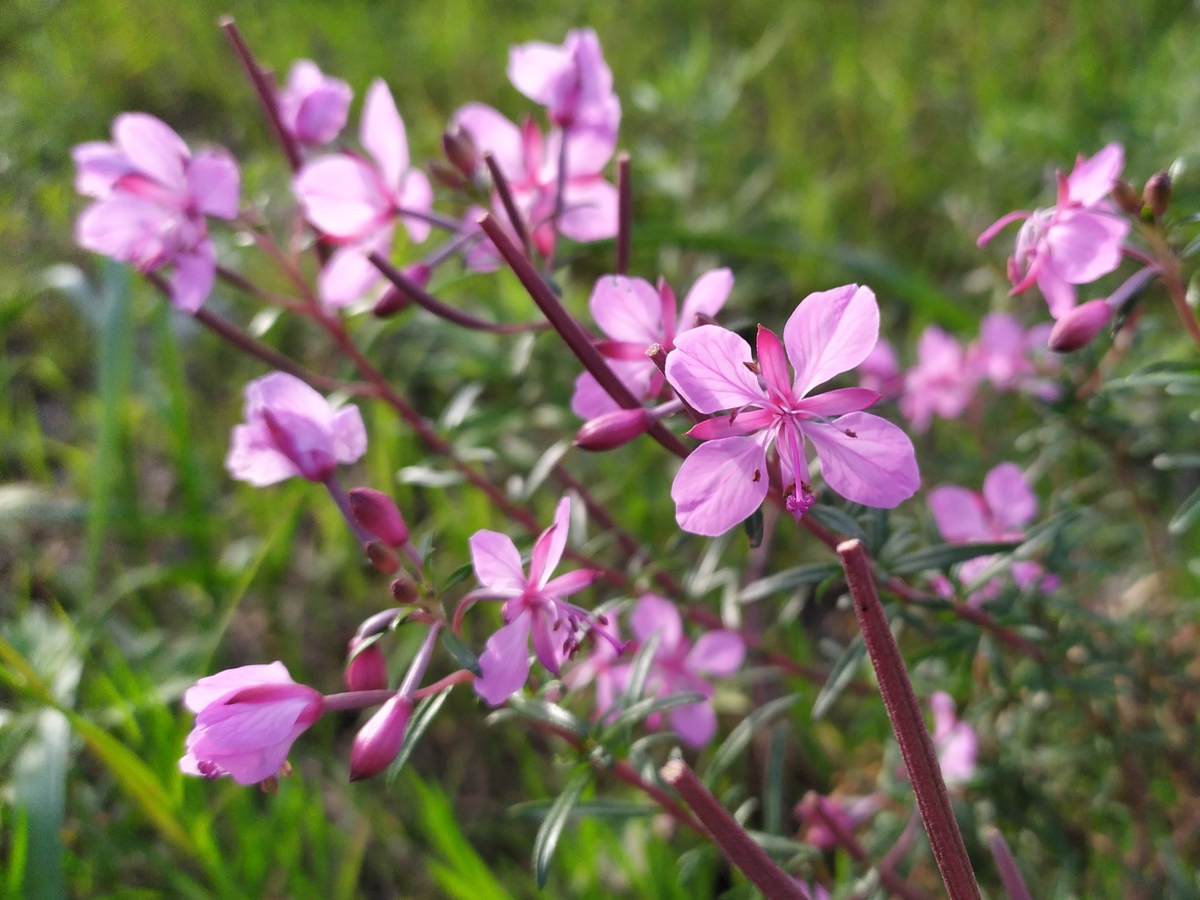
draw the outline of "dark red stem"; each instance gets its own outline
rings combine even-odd
[[[515,203],[510,187],[493,154],[485,151],[483,157],[491,175],[494,187],[499,195],[510,224],[522,245],[527,259],[533,260],[533,247],[531,239],[521,214]]]
[[[225,34],[258,96],[265,115],[275,136],[283,151],[290,167],[294,171],[298,171],[303,163],[298,146],[291,134],[285,129],[279,115],[274,84],[255,60],[248,46],[232,18],[223,15],[218,21],[218,25]]]

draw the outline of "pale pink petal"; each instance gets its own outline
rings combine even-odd
[[[391,200],[386,196],[375,169],[359,158],[343,154],[322,157],[309,163],[294,177],[293,190],[308,221],[319,230],[335,238],[346,240],[358,239],[378,228],[387,221],[391,208]]]
[[[188,192],[198,210],[204,214],[230,220],[237,216],[239,199],[240,174],[234,158],[223,150],[203,151],[192,160],[187,172]]]
[[[529,613],[533,616],[531,628],[533,648],[536,658],[546,669],[556,676],[560,674],[560,667],[563,657],[560,651],[565,634],[554,631],[554,621],[547,615],[545,610],[538,608]]]
[[[260,421],[254,423],[235,426],[232,433],[231,446],[225,461],[225,465],[231,476],[257,487],[268,486],[301,474],[295,464],[276,448],[273,437],[264,423]]]
[[[118,116],[113,123],[114,142],[135,169],[150,177],[181,198],[186,194],[185,166],[190,157],[190,151],[176,132],[156,117],[142,113],[125,113]]]
[[[581,419],[590,420],[611,412],[622,409],[599,384],[591,374],[585,371],[578,376],[575,383],[575,388],[571,401],[571,411]]]
[[[708,413],[737,408],[750,404],[762,404],[766,398],[755,375],[746,366],[753,361],[749,344],[737,334],[715,325],[704,325],[679,335],[675,342],[675,350],[669,354],[666,364],[666,378],[688,403],[700,412]]]
[[[539,588],[544,587],[560,560],[567,541],[570,523],[570,499],[564,495],[558,504],[553,522],[536,540],[533,548],[530,566],[529,581]]]
[[[700,749],[711,741],[717,730],[717,717],[709,700],[674,708],[668,712],[669,728],[676,733],[684,743],[693,749]]]
[[[985,478],[983,486],[983,496],[995,522],[1006,529],[1019,528],[1029,523],[1037,513],[1038,501],[1020,467],[1010,461],[998,465],[989,471]]]
[[[348,405],[338,409],[334,414],[332,425],[334,455],[340,464],[350,464],[355,462],[365,454],[367,447],[367,435],[359,408],[355,405]]]
[[[913,495],[920,485],[920,477],[911,440],[901,429],[881,418],[863,412],[854,412],[840,418],[834,424],[804,423],[804,434],[813,444],[821,464],[821,470],[826,482],[833,490],[852,501],[875,507],[891,508]]]
[[[321,301],[327,307],[335,309],[349,305],[365,297],[381,278],[380,272],[365,254],[371,250],[382,250],[386,252],[386,248],[369,246],[372,242],[355,243],[340,247],[333,253],[322,268],[318,278],[318,290]]]
[[[222,771],[243,786],[254,785],[276,774],[283,765],[293,742],[294,738],[288,737],[272,745],[219,757],[210,761],[217,763]],[[205,751],[201,748],[195,748],[200,752],[203,758]]]
[[[245,392],[247,416],[260,415],[263,410],[286,411],[319,424],[328,424],[333,415],[332,409],[322,395],[304,381],[286,373],[274,372],[253,381],[246,386]]]
[[[534,102],[549,106],[559,100],[564,87],[564,81],[569,82],[575,80],[575,63],[572,54],[564,47],[538,41],[534,41],[510,47],[507,73],[510,80],[519,91]]]
[[[793,367],[796,371],[794,390],[796,396],[803,396],[816,386],[843,372],[858,366],[868,355],[878,339],[879,311],[873,292],[869,288],[851,284],[825,292],[810,294],[789,318],[784,330],[784,342]]]
[[[543,587],[543,592],[547,595],[557,598],[565,598],[589,587],[602,577],[603,573],[597,570],[580,569],[569,572],[549,580]]]
[[[1103,200],[1111,191],[1123,167],[1124,162],[1123,147],[1119,144],[1111,142],[1089,159],[1079,158],[1068,179],[1070,201],[1085,206],[1091,206]]]
[[[803,398],[796,406],[804,412],[815,416],[834,417],[868,408],[881,398],[877,391],[861,388],[842,388],[829,391],[815,396]]]
[[[479,656],[479,663],[483,676],[474,680],[474,689],[488,704],[498,706],[523,687],[528,678],[530,668],[528,646],[532,614],[524,613],[497,631],[488,639],[485,651]]]
[[[928,502],[941,536],[949,543],[966,543],[988,539],[991,533],[991,527],[987,517],[987,511],[981,496],[963,487],[952,485],[942,485],[930,492]]]
[[[638,344],[645,348],[651,344],[662,340],[661,306],[657,291],[644,279],[615,275],[605,275],[598,279],[589,299],[589,308],[595,321],[602,331],[612,339]]]
[[[1122,260],[1122,244],[1131,229],[1128,220],[1106,213],[1072,209],[1061,212],[1046,234],[1045,241],[1049,248],[1056,274],[1071,284],[1087,284],[1118,268]]]
[[[405,173],[398,198],[399,206],[403,209],[422,212],[427,212],[432,208],[433,196],[432,187],[425,173],[414,169]],[[431,230],[431,224],[426,220],[410,216],[403,216],[405,226],[412,240],[417,243],[423,243],[428,237]]]
[[[320,694],[302,685],[279,686],[280,695],[263,694],[257,699],[242,700],[238,695],[232,695],[223,702],[211,704],[197,713],[195,724],[203,729],[192,748],[202,759],[205,751],[236,751],[254,746],[267,746],[288,738],[308,709],[315,703],[320,705]]]
[[[948,787],[962,786],[971,780],[975,774],[978,743],[976,732],[970,725],[960,721],[953,731],[938,749],[939,762],[944,779]]]
[[[360,140],[378,165],[385,185],[393,192],[399,189],[402,175],[409,167],[409,156],[405,128],[387,84],[381,79],[375,79],[371,84],[366,95],[360,125]]]
[[[759,324],[757,335],[758,364],[764,381],[772,397],[778,402],[790,397],[791,387],[787,356],[781,343],[775,334]]]
[[[474,533],[469,540],[473,568],[480,585],[490,589],[523,591],[528,583],[524,574],[520,555],[512,541],[507,535],[489,530],[481,530]]]
[[[683,639],[682,620],[677,606],[670,601],[655,594],[644,594],[629,616],[629,623],[635,637],[643,643],[656,633],[659,635],[659,644],[657,653],[665,655],[673,651]]]
[[[722,309],[733,286],[734,280],[731,270],[726,267],[707,272],[696,281],[684,299],[679,319],[678,332],[684,332],[696,327],[696,316],[701,315],[713,317]]]
[[[581,178],[572,176],[565,185],[563,197],[563,212],[559,220],[559,230],[567,237],[578,242],[589,242],[615,237],[618,226],[618,194],[616,188],[601,177]]]
[[[213,675],[200,678],[195,685],[186,691],[183,698],[184,705],[194,713],[198,713],[208,705],[227,695],[254,684],[295,684],[283,662],[276,661],[270,664],[254,664],[221,671]]]
[[[325,144],[334,139],[345,124],[352,95],[350,85],[339,79],[325,76],[315,64],[307,60],[300,60],[293,65],[286,88],[279,97],[280,116],[285,126],[297,140],[304,144],[315,145]]]
[[[700,440],[713,440],[741,435],[749,434],[767,427],[775,421],[776,414],[770,410],[760,409],[739,412],[733,417],[721,415],[700,422],[687,432],[687,436]]]
[[[189,252],[182,252],[173,257],[174,269],[169,280],[171,300],[176,307],[188,313],[194,313],[200,309],[211,290],[215,279],[215,249],[211,240],[206,239]]]
[[[107,196],[112,190],[118,179],[132,171],[131,165],[123,153],[114,145],[104,142],[88,142],[75,146],[72,150],[72,157],[76,167],[75,190],[81,194],[99,198]]]
[[[1039,268],[1036,279],[1037,285],[1047,302],[1050,313],[1056,319],[1062,317],[1075,307],[1076,301],[1076,291],[1074,285],[1067,282],[1055,271],[1052,264],[1044,264]]]
[[[480,151],[492,152],[501,171],[510,182],[523,180],[525,176],[525,155],[520,128],[493,108],[482,103],[469,103],[458,109],[451,120],[468,133]]]
[[[745,644],[740,636],[734,632],[725,630],[715,630],[703,634],[687,654],[684,664],[686,668],[694,673],[723,677],[731,676],[742,664],[745,654]]]
[[[162,264],[173,250],[173,234],[176,223],[175,215],[153,201],[129,194],[119,192],[88,206],[76,221],[76,241],[85,249],[105,255],[117,260],[133,264],[143,271],[148,271]]]
[[[620,118],[620,106],[616,98],[612,97],[607,107],[610,111],[603,114],[594,121],[575,124],[569,130],[567,137],[567,170],[569,179],[601,174],[616,150],[617,142],[617,123]]]
[[[715,537],[741,523],[760,506],[768,491],[765,448],[756,437],[731,437],[704,443],[694,450],[684,461],[672,484],[671,495],[676,505],[676,519],[681,528],[692,533]]]

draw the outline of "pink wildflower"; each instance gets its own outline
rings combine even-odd
[[[863,361],[857,368],[860,378],[860,386],[878,393],[883,401],[900,396],[904,387],[904,376],[900,370],[897,356],[892,344],[881,338]]]
[[[693,645],[684,634],[681,617],[675,604],[652,593],[642,596],[629,618],[636,639],[643,643],[657,633],[659,641],[646,685],[647,694],[661,696],[683,693],[702,693],[707,699],[671,709],[667,714],[670,727],[690,748],[699,749],[708,744],[716,733],[717,719],[711,700],[714,690],[706,676],[728,677],[741,666],[745,651],[744,642],[735,632],[716,630],[705,633]],[[646,722],[650,728],[658,727],[660,716],[652,716]],[[621,676],[627,678],[627,665]]]
[[[959,787],[967,783],[974,777],[978,747],[978,737],[970,723],[956,719],[954,701],[947,692],[937,691],[929,699],[934,718],[934,730],[933,739],[944,781],[948,788]]]
[[[581,660],[563,675],[564,684],[571,690],[580,690],[590,684],[595,684],[595,700],[594,709],[597,718],[601,718],[611,710],[618,693],[624,690],[628,679],[628,665],[618,664],[624,645],[615,621],[606,626],[597,625],[593,627],[593,633],[603,631],[605,638],[595,641],[591,654]]]
[[[934,415],[949,419],[958,418],[973,398],[977,377],[968,365],[962,345],[954,338],[936,326],[926,327],[919,340],[917,350],[918,364],[906,374],[904,392],[900,402],[900,410],[917,432],[926,432]]]
[[[1050,326],[1045,323],[1026,330],[1015,316],[1001,312],[994,312],[985,316],[981,324],[979,338],[967,348],[965,368],[978,380],[987,380],[999,391],[1020,390],[1047,400],[1055,399],[1059,392],[1058,387],[1048,376],[1058,370],[1058,360],[1045,352]]]
[[[245,424],[234,427],[231,447],[225,465],[233,477],[262,488],[296,475],[315,482],[325,482],[334,472],[338,464],[351,464],[366,452],[366,433],[358,407],[351,405],[335,410],[321,395],[295,376],[276,371],[251,382],[245,388]]]
[[[323,696],[314,689],[294,682],[283,664],[277,661],[269,665],[251,665],[224,671],[201,679],[184,694],[184,703],[196,716],[194,727],[186,741],[187,752],[180,762],[180,769],[186,773],[212,778],[228,775],[241,784],[250,785],[274,776],[286,762],[286,756],[294,740],[323,714]]]
[[[474,681],[475,690],[490,704],[499,705],[526,683],[530,667],[528,651],[530,636],[537,659],[549,670],[557,675],[562,661],[575,654],[583,637],[592,629],[592,615],[563,599],[590,586],[602,573],[592,570],[579,570],[550,579],[567,545],[571,499],[564,497],[559,503],[553,524],[538,537],[534,544],[528,577],[524,574],[520,555],[508,535],[482,529],[469,538],[473,567],[481,588],[468,596],[473,599],[504,600],[501,614],[505,624],[488,639],[485,651],[478,659],[483,675]]]
[[[1058,173],[1058,197],[1055,207],[1028,212],[1020,211],[1007,214],[982,233],[977,242],[981,247],[1012,221],[1024,219],[1025,223],[1018,234],[1014,256],[1009,261],[1009,275],[1014,284],[1011,294],[1020,293],[1036,283],[1047,301],[1051,315],[1058,319],[1076,304],[1075,285],[1091,283],[1120,266],[1123,245],[1131,224],[1119,215],[1107,199],[1123,167],[1123,148],[1114,142],[1089,159],[1080,156],[1069,177]]]
[[[240,176],[234,159],[219,148],[192,155],[185,143],[167,124],[143,112],[118,115],[113,124],[113,143],[93,142],[78,145],[71,152],[77,168],[75,187],[81,194],[97,198],[81,215],[76,224],[76,239],[83,248],[129,263],[145,274],[170,266],[169,288],[173,305],[192,314],[199,309],[212,288],[216,267],[216,252],[207,230],[206,215],[230,220],[237,216]]]
[[[298,60],[291,68],[287,85],[278,97],[278,109],[282,125],[299,143],[310,146],[319,146],[333,141],[345,124],[352,95],[351,87],[344,81],[324,75],[316,64],[308,60]]]
[[[825,822],[826,818],[831,819],[847,832],[852,833],[875,814],[883,804],[884,796],[878,793],[861,796],[839,796],[810,793],[795,807],[794,815],[806,827],[803,836],[803,841],[827,852],[839,846],[838,838]]]
[[[706,441],[685,459],[672,485],[677,521],[684,530],[712,537],[721,534],[753,513],[768,493],[767,449],[775,444],[786,489],[788,510],[799,519],[815,500],[809,484],[805,440],[813,443],[827,485],[846,498],[866,505],[891,508],[914,493],[920,481],[912,443],[896,425],[862,411],[878,400],[878,393],[861,388],[842,388],[809,398],[812,388],[861,363],[877,341],[879,314],[874,295],[868,288],[850,285],[806,297],[785,324],[783,345],[774,333],[759,325],[757,366],[753,363],[749,344],[736,333],[708,324],[677,336],[675,350],[667,358],[666,377],[682,398],[702,413],[733,412],[697,424],[688,435]],[[789,358],[796,373],[794,381],[789,378]]]
[[[668,351],[674,349],[676,336],[696,328],[700,316],[714,317],[724,305],[733,285],[731,270],[723,268],[707,272],[697,280],[678,309],[674,293],[664,280],[656,290],[643,279],[612,275],[602,276],[597,282],[590,297],[589,306],[594,320],[608,339],[599,343],[600,352],[610,360],[610,366],[635,397],[648,400],[660,394],[664,383],[662,375],[645,353],[656,342]],[[590,419],[621,409],[589,372],[584,372],[577,378],[571,403],[572,411],[581,418]]]

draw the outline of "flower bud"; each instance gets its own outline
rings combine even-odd
[[[413,708],[412,697],[397,695],[390,699],[372,716],[355,737],[350,758],[350,782],[371,777],[385,770],[394,760],[400,751],[408,721]]]
[[[359,525],[386,545],[395,548],[403,546],[408,541],[409,531],[393,499],[380,491],[370,488],[360,487],[349,490],[349,497],[352,514]]]
[[[610,450],[624,445],[647,431],[654,422],[654,417],[648,409],[644,408],[618,410],[603,414],[586,422],[580,429],[575,440],[575,446],[588,451],[601,451]]]
[[[1112,316],[1112,309],[1105,299],[1095,299],[1076,307],[1057,320],[1048,340],[1049,349],[1058,353],[1069,353],[1086,346],[1103,328]]]
[[[364,546],[365,554],[369,563],[378,571],[391,576],[400,570],[400,560],[395,550],[380,541],[371,541]]]
[[[381,634],[392,629],[402,613],[394,609],[385,609],[369,617],[361,623],[355,633],[355,638],[360,639],[370,638],[375,635]]]
[[[378,318],[385,318],[397,314],[413,303],[410,298],[393,286],[389,286],[388,288],[376,303],[373,309],[373,315]]]
[[[454,168],[438,160],[430,160],[427,164],[427,171],[434,181],[453,191],[462,191],[472,182],[465,178]]]
[[[1114,185],[1112,192],[1113,199],[1122,210],[1131,216],[1139,216],[1143,206],[1143,200],[1129,183],[1119,179]]]
[[[348,647],[348,660],[344,674],[344,682],[348,691],[382,690],[388,687],[388,674],[385,656],[377,641],[364,639],[356,636],[350,640]]]
[[[452,125],[443,133],[442,140],[443,150],[448,161],[464,176],[469,179],[474,175],[478,168],[480,161],[478,150],[470,134],[459,125]]]
[[[1143,192],[1143,199],[1147,209],[1155,219],[1161,218],[1166,212],[1170,204],[1172,193],[1172,185],[1169,173],[1160,171],[1147,180]]]
[[[421,597],[414,581],[407,574],[403,573],[390,584],[390,591],[396,602],[402,605],[410,605],[417,602]]]

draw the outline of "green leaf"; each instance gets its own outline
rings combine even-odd
[[[771,730],[763,792],[763,824],[766,831],[773,835],[782,835],[784,828],[785,809],[790,805],[785,795],[784,778],[786,773],[785,756],[789,735],[789,723],[784,721],[775,724]]]
[[[856,538],[868,544],[867,537],[855,519],[841,509],[830,505],[820,504],[813,506],[807,513],[827,528],[848,538]]]
[[[569,818],[574,821],[587,818],[621,821],[652,816],[662,811],[657,805],[604,799],[578,801],[572,809]],[[511,806],[508,813],[515,818],[542,821],[548,814],[555,801],[529,801]]]
[[[537,886],[543,888],[548,877],[550,863],[563,829],[574,806],[592,779],[592,771],[590,767],[579,770],[549,808],[534,840],[532,860]]]
[[[888,573],[896,575],[907,575],[930,569],[942,569],[954,564],[982,556],[1011,552],[1022,544],[1018,541],[999,541],[964,544],[943,544],[923,549],[898,557],[887,566]]]
[[[551,445],[536,462],[524,482],[521,499],[528,501],[542,484],[571,446],[571,442],[564,440]]]
[[[443,647],[450,655],[459,667],[468,670],[478,677],[482,677],[482,673],[477,656],[458,636],[448,629],[442,629],[440,636],[440,640]]]
[[[663,697],[648,697],[633,703],[626,708],[616,717],[612,721],[606,729],[606,733],[638,722],[656,713],[679,707],[701,702],[708,698],[703,694],[696,692],[673,694]]]
[[[473,570],[473,563],[469,562],[458,567],[446,578],[441,587],[441,592],[445,593],[471,575]]]
[[[796,703],[800,698],[800,694],[792,694],[770,701],[757,709],[738,724],[715,751],[703,776],[704,783],[711,788],[715,782],[733,763],[743,752],[759,727]]]
[[[1153,467],[1160,470],[1170,470],[1200,467],[1200,453],[1179,453],[1177,454],[1160,454],[1154,457],[1152,461]]]
[[[570,732],[581,740],[587,739],[591,731],[590,723],[559,706],[544,700],[532,698],[519,693],[510,697],[507,702],[509,709],[521,716],[550,724],[556,727]]]
[[[453,689],[452,685],[437,693],[426,697],[418,703],[410,717],[401,748],[396,758],[389,767],[386,774],[386,783],[390,786],[410,757],[413,751],[437,715],[445,701]]]
[[[737,596],[737,603],[747,603],[759,600],[776,593],[791,590],[805,585],[816,584],[841,571],[840,566],[832,563],[819,563],[803,565],[781,571],[753,582],[741,590]]]
[[[834,665],[830,672],[827,680],[815,700],[812,712],[812,719],[817,720],[823,717],[843,690],[853,679],[866,655],[866,648],[861,634],[855,636]]]
[[[649,672],[652,666],[661,638],[660,632],[654,632],[638,649],[630,664],[628,680],[619,702],[623,704],[635,702],[641,698]]]
[[[757,548],[761,545],[764,534],[764,515],[760,506],[751,516],[744,520],[743,527],[748,537],[750,548]]]
[[[1200,514],[1200,489],[1196,489],[1182,504],[1168,523],[1168,531],[1173,535],[1179,535],[1187,531]]]

